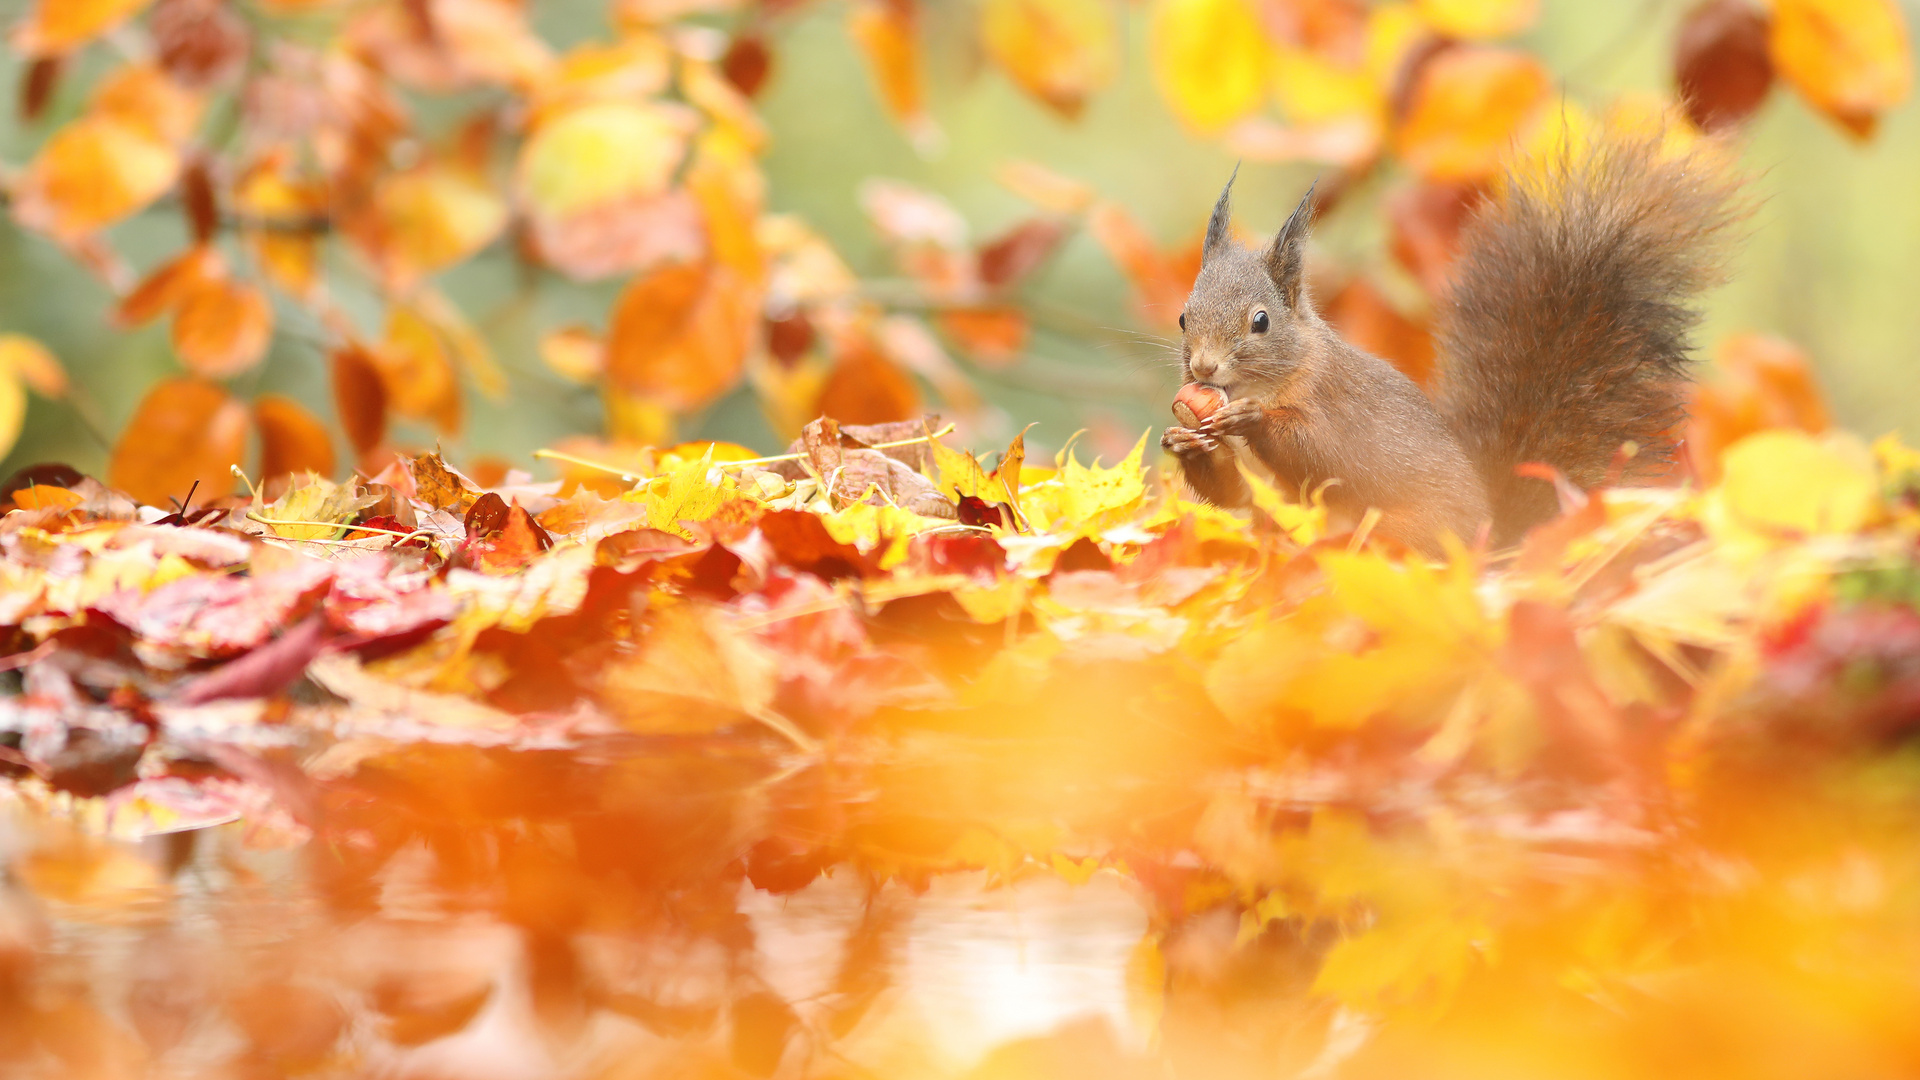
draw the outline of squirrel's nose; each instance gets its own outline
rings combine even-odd
[[[1214,357],[1207,355],[1196,355],[1189,360],[1189,369],[1194,380],[1203,383],[1207,382],[1217,373],[1219,365]]]

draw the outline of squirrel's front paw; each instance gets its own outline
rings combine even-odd
[[[1170,427],[1165,430],[1161,442],[1163,449],[1180,457],[1210,454],[1219,449],[1220,444],[1216,438],[1206,433],[1182,427]]]
[[[1267,424],[1266,413],[1255,398],[1245,397],[1229,401],[1200,424],[1200,434],[1217,438],[1223,435],[1252,435]]]

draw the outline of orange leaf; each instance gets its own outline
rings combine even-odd
[[[254,286],[222,279],[204,280],[185,294],[172,325],[172,344],[186,367],[207,377],[227,377],[251,368],[263,358],[272,340],[274,313],[266,296]]]
[[[1686,440],[1689,457],[1697,474],[1710,483],[1721,475],[1720,457],[1727,448],[1749,435],[1766,429],[1789,428],[1816,434],[1827,430],[1832,420],[1805,352],[1788,342],[1761,334],[1737,334],[1722,342],[1715,356],[1720,378],[1697,385],[1689,409]]]
[[[1396,137],[1399,153],[1415,171],[1432,180],[1471,180],[1489,177],[1498,170],[1501,159],[1532,117],[1550,99],[1550,77],[1537,59],[1523,53],[1487,48],[1471,47],[1445,50],[1424,65],[1417,78],[1407,115]]]
[[[136,62],[123,66],[104,79],[93,95],[89,110],[93,115],[116,120],[157,140],[175,146],[185,143],[191,136],[201,117],[204,103],[202,97],[182,87],[157,65]]]
[[[143,9],[152,0],[38,0],[26,20],[14,30],[13,47],[28,55],[39,55],[69,51],[112,29]]]
[[[467,259],[493,241],[504,228],[509,214],[504,200],[483,179],[447,164],[429,163],[389,177],[378,183],[370,211],[352,221],[352,232],[395,288],[408,289],[424,276]]]
[[[408,307],[396,306],[390,313],[384,342],[371,353],[393,412],[405,418],[428,421],[444,434],[456,434],[461,427],[463,403],[452,359],[429,321]]]
[[[1417,383],[1425,384],[1431,376],[1434,360],[1434,348],[1429,328],[1424,320],[1416,321],[1403,314],[1374,286],[1364,278],[1354,278],[1322,304],[1322,313],[1347,341],[1363,350],[1390,362]]]
[[[1775,0],[1769,44],[1773,61],[1780,74],[1815,106],[1860,138],[1871,135],[1878,113],[1904,101],[1912,86],[1912,62],[1906,23],[1895,0]]]
[[[895,120],[912,131],[925,132],[930,124],[926,111],[920,47],[917,37],[917,12],[914,0],[855,0],[849,11],[847,25],[849,35],[864,54],[883,103]]]
[[[380,444],[386,433],[388,393],[380,371],[367,351],[357,344],[350,343],[332,354],[331,361],[331,380],[336,412],[351,444],[359,454],[365,455]]]
[[[635,279],[617,301],[607,340],[606,370],[611,381],[627,391],[644,395],[677,412],[700,408],[716,400],[738,383],[758,320],[758,295],[725,266],[673,265]]]
[[[230,468],[240,463],[245,450],[248,423],[247,410],[219,385],[195,376],[168,378],[154,385],[140,403],[113,450],[109,465],[109,482],[145,504],[165,507],[169,496],[184,497],[197,480],[200,485],[195,499],[208,499],[229,494],[235,484]]]
[[[571,381],[583,384],[591,383],[604,373],[606,364],[606,348],[600,337],[586,327],[571,326],[544,334],[539,343],[539,352],[542,359],[550,369]]]
[[[335,459],[329,435],[319,419],[292,398],[267,393],[253,402],[253,416],[261,438],[260,474],[263,483],[280,477],[310,472],[323,476],[331,476],[335,466]]]
[[[941,329],[960,346],[986,366],[1001,367],[1017,361],[1026,344],[1030,327],[1027,317],[1016,307],[947,308],[937,314],[937,321]]]
[[[24,171],[15,190],[15,215],[22,224],[64,240],[75,240],[138,211],[167,191],[173,185],[182,161],[177,150],[137,128],[110,117],[87,116],[65,126],[50,139]]]
[[[317,279],[318,244],[315,235],[302,227],[308,222],[317,219],[326,209],[326,195],[319,185],[299,180],[286,172],[286,163],[275,154],[251,167],[234,190],[235,207],[266,227],[249,227],[243,232],[267,276],[281,288],[296,296],[306,296]]]
[[[1077,117],[1088,97],[1111,82],[1119,69],[1119,44],[1113,9],[1101,0],[987,0],[981,15],[981,35],[987,53],[1018,86],[1068,118]]]
[[[1173,322],[1183,308],[1199,269],[1198,248],[1174,253],[1163,252],[1126,209],[1116,203],[1102,202],[1093,207],[1087,218],[1087,228],[1134,285],[1140,307],[1156,322]]]
[[[921,412],[919,390],[912,378],[886,358],[871,340],[862,334],[851,342],[828,377],[819,398],[815,412],[846,424],[875,424],[917,418]]]
[[[196,246],[158,268],[122,299],[113,316],[115,323],[124,327],[140,326],[178,307],[189,294],[211,281],[224,277],[226,272],[225,261],[218,251],[210,247]]]

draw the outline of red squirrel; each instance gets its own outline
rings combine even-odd
[[[1669,469],[1689,380],[1689,333],[1698,321],[1694,298],[1719,278],[1728,232],[1745,210],[1737,180],[1718,162],[1718,148],[1664,155],[1656,142],[1615,139],[1551,161],[1541,171],[1510,174],[1464,227],[1460,252],[1436,311],[1437,380],[1432,397],[1393,366],[1348,344],[1315,312],[1303,281],[1303,250],[1313,214],[1311,192],[1262,251],[1244,249],[1229,236],[1231,179],[1213,211],[1204,242],[1203,263],[1181,318],[1183,380],[1220,388],[1228,401],[1197,424],[1190,408],[1161,439],[1196,494],[1220,506],[1246,506],[1251,495],[1237,465],[1242,459],[1295,498],[1319,491],[1336,520],[1351,524],[1377,508],[1377,532],[1429,554],[1440,554],[1443,534],[1502,547],[1557,513],[1552,484],[1515,472],[1524,463],[1545,463],[1582,488],[1606,482],[1624,444],[1634,445],[1622,480],[1649,480]]]

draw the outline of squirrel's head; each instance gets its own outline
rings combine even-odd
[[[1297,369],[1308,346],[1303,334],[1313,319],[1303,282],[1304,248],[1312,217],[1312,189],[1268,245],[1257,251],[1239,246],[1230,235],[1232,178],[1214,207],[1204,242],[1203,263],[1180,320],[1183,336],[1182,365],[1185,378],[1219,387],[1235,397],[1258,385],[1284,382]]]

